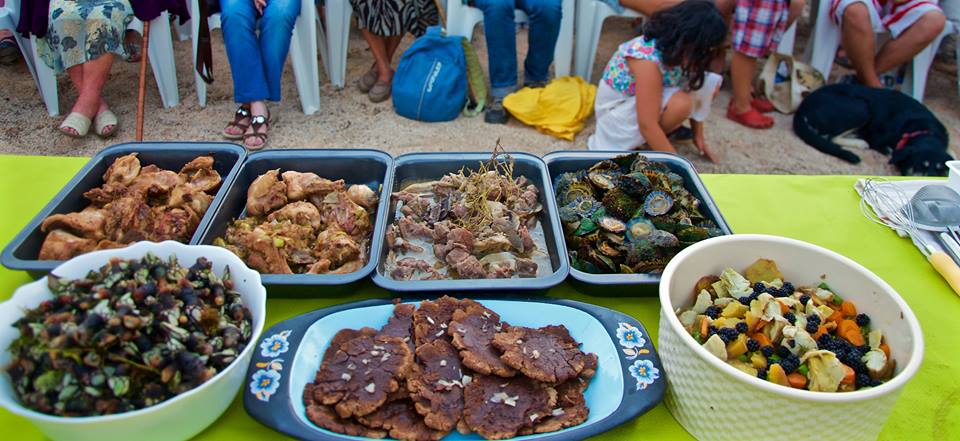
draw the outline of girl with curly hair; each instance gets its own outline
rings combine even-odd
[[[711,160],[716,161],[705,142],[703,121],[709,113],[710,103],[719,87],[721,76],[707,71],[708,66],[716,55],[722,50],[726,33],[726,25],[720,13],[711,1],[704,0],[688,0],[656,12],[644,27],[642,35],[620,45],[606,67],[598,88],[595,104],[597,127],[587,144],[592,149],[635,149],[647,144],[650,149],[676,153],[666,134],[680,127],[684,120],[690,119],[696,147]]]

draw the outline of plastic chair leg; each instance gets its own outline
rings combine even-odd
[[[316,34],[317,38],[316,42],[323,68],[328,80],[331,75],[331,70],[329,53],[327,43],[327,38],[324,29],[325,25],[318,15],[317,19]]]
[[[829,16],[830,0],[820,0],[817,15],[812,46],[811,60],[810,64],[822,74],[825,79],[829,78],[830,73],[837,50],[840,44],[841,36],[841,28],[831,20],[833,19]]]
[[[450,8],[448,12],[446,25],[447,35],[455,35],[465,37],[468,41],[472,41],[473,31],[477,24],[482,21],[483,16],[481,9],[470,7],[452,0],[449,4]]]
[[[164,12],[158,17],[151,21],[148,50],[149,54],[149,62],[153,71],[164,107],[173,107],[179,104],[179,94],[177,82],[175,61],[168,13]]]
[[[302,8],[293,30],[290,55],[302,107],[304,114],[310,115],[319,110],[319,82],[316,40],[316,11],[312,2],[301,2]]]
[[[576,3],[576,24],[574,56],[574,74],[586,79],[588,67],[589,45],[593,32],[592,28],[593,22],[592,17],[594,0],[578,0]]]
[[[570,75],[571,71],[572,63],[574,39],[574,16],[576,11],[575,4],[575,0],[563,0],[562,7],[562,15],[559,36],[556,44],[554,58],[554,70],[557,77]]]
[[[593,22],[591,26],[590,40],[588,46],[588,52],[583,66],[585,70],[583,77],[586,82],[592,82],[592,73],[600,37],[604,21],[611,15],[615,15],[615,11],[609,6],[603,2],[593,1]]]
[[[916,100],[922,102],[924,95],[927,77],[930,67],[934,60],[937,51],[943,38],[953,32],[953,30],[948,22],[942,32],[925,49],[915,56],[907,73],[904,84],[904,92],[908,93]]]
[[[50,116],[59,116],[58,86],[55,73],[39,56],[36,51],[36,36],[31,36],[32,57],[34,61],[37,77],[37,84],[46,107]]]
[[[349,26],[352,9],[347,0],[328,0],[326,6],[326,33],[330,65],[329,75],[331,83],[340,88],[344,87],[345,81],[347,49],[349,37]]]

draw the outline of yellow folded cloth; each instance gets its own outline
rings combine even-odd
[[[555,79],[543,88],[524,88],[505,97],[503,106],[512,116],[524,123],[535,127],[541,132],[570,141],[584,128],[585,121],[592,114],[597,87],[584,81],[581,77],[568,76]]]

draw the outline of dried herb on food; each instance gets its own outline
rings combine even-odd
[[[206,259],[200,258],[191,267],[183,267],[172,257],[166,261],[150,254],[139,260],[113,260],[107,265],[81,279],[67,280],[49,274],[48,283],[54,297],[29,310],[14,325],[21,334],[8,348],[13,360],[6,368],[17,397],[23,405],[38,412],[61,416],[90,416],[120,413],[152,406],[199,386],[235,361],[251,338],[251,314],[233,285],[228,267],[222,278],[217,276]]]

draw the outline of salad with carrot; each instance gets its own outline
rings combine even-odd
[[[729,268],[716,275],[703,276],[695,285],[693,306],[676,310],[679,319],[689,334],[710,353],[743,372],[786,387],[822,392],[848,392],[878,386],[893,376],[896,365],[881,329],[873,329],[869,315],[858,312],[856,306],[836,293],[825,282],[815,286],[796,286],[785,281],[775,262],[767,259],[759,259],[741,273]]]

